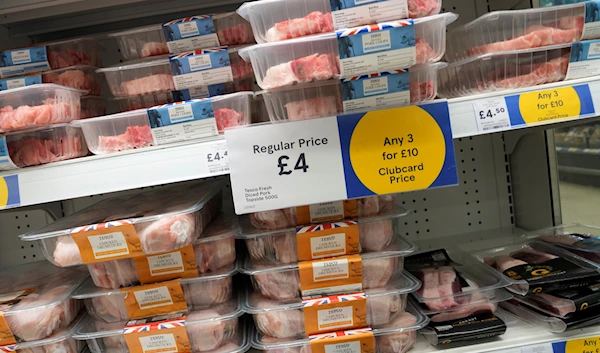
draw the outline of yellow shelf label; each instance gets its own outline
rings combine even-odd
[[[569,119],[581,116],[581,101],[579,95],[573,87],[563,87],[554,89],[534,92],[523,94],[520,96],[519,106],[523,120],[529,125],[550,121]]]

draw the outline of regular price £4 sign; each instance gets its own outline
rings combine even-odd
[[[232,187],[236,209],[238,214],[369,196],[396,193],[458,184],[447,102],[430,104],[310,120],[258,126],[227,130],[225,134],[230,157]]]

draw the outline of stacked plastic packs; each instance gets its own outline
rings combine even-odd
[[[510,300],[513,296],[503,289],[510,284],[502,276],[470,255],[457,249],[441,249],[425,252],[407,257],[405,264],[407,270],[421,280],[422,284],[421,288],[413,295],[416,304],[431,320],[428,326],[420,331],[432,345],[445,345],[457,343],[464,344],[486,338],[496,337],[505,333],[507,327],[513,324],[516,320],[498,308],[500,303]]]
[[[600,322],[600,315],[598,290],[600,286],[600,275],[597,264],[564,249],[539,240],[533,239],[522,243],[476,252],[476,257],[501,273],[511,285],[507,288],[515,294],[514,299],[501,304],[502,307],[524,320],[548,331],[558,333],[591,325]],[[541,239],[569,246],[565,239],[573,239],[570,245],[578,243],[576,229],[585,227],[575,227],[571,228],[575,233],[568,234],[563,227],[537,232]],[[584,241],[579,244],[583,247],[591,242]],[[573,251],[579,253],[578,249]]]
[[[446,57],[450,63],[448,67],[439,71],[439,95],[446,98],[453,98],[487,92],[520,88],[584,77],[596,74],[590,61],[593,57],[588,40],[598,38],[597,25],[599,19],[595,17],[593,11],[594,2],[585,2],[577,4],[513,11],[501,11],[489,13],[467,24],[449,31]]]
[[[408,351],[416,340],[416,330],[425,326],[429,320],[407,302],[408,295],[419,288],[420,282],[404,271],[404,257],[414,251],[414,246],[399,235],[398,218],[409,213],[395,206],[395,197],[385,196],[254,213],[242,218],[242,231],[238,238],[244,240],[249,253],[240,271],[249,276],[253,287],[246,289],[243,306],[246,313],[252,315],[256,328],[256,333],[252,340],[253,347],[267,352],[285,349],[298,352],[322,348],[323,344],[358,342],[374,351],[396,353]],[[316,342],[316,336],[324,339]]]
[[[446,50],[446,26],[456,20],[457,16],[451,13],[438,15],[441,7],[441,1],[396,1],[362,5],[316,0],[265,0],[245,3],[237,11],[251,23],[258,45],[239,50],[243,59],[252,63],[258,85],[265,90],[262,94],[271,120],[299,120],[421,103],[434,99],[437,94],[437,71],[446,65],[440,62]]]

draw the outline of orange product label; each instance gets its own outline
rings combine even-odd
[[[375,339],[371,328],[362,328],[353,330],[339,331],[330,333],[314,335],[310,335],[310,345],[312,353],[375,353]]]
[[[4,312],[0,311],[0,346],[6,346],[1,348],[4,350],[8,350],[12,351],[16,348],[14,346],[17,341],[8,325],[4,316]]]
[[[299,267],[300,283],[303,297],[316,297],[344,293],[362,291],[362,260],[360,255],[349,255],[323,260],[319,260],[300,262]]]
[[[320,333],[335,331],[343,329],[360,328],[367,327],[367,301],[365,293],[355,293],[350,294],[303,300],[303,307],[305,327],[305,332],[310,335]]]
[[[180,278],[186,278],[197,277],[199,274],[196,262],[194,247],[191,245],[175,251],[152,256],[138,257],[133,260],[135,261],[139,279],[142,284],[155,283]]]
[[[144,255],[139,237],[133,225],[127,221],[114,221],[88,226],[75,228],[71,230],[71,236],[77,245],[81,254],[82,259],[85,264],[96,263],[111,260],[115,260],[127,258],[131,258]]]
[[[8,309],[26,297],[30,294],[35,292],[38,288],[29,288],[21,290],[7,293],[0,293],[0,346],[2,346],[2,351],[14,351],[15,347],[14,345],[17,341],[10,328],[4,316],[4,310]]]
[[[341,221],[341,222],[321,224],[297,228],[296,236],[298,253],[298,259],[301,261],[309,261],[311,260],[344,255],[358,254],[360,251],[359,226],[355,221]]]
[[[187,305],[184,293],[179,279],[171,281],[127,288],[122,289],[121,292],[126,294],[124,301],[126,307],[130,318],[133,319],[145,318],[163,314],[187,311]]]
[[[185,318],[177,318],[179,319],[158,321],[155,322],[142,320],[142,322],[130,322],[123,330],[123,334],[130,353],[162,353],[191,352],[191,347],[185,327]]]
[[[349,218],[354,218],[358,216],[357,204],[357,200],[349,200],[343,201],[321,203],[308,206],[297,207],[296,212],[297,224],[307,224],[331,221]]]

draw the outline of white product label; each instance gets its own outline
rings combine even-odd
[[[189,104],[185,104],[181,105],[175,106],[168,108],[169,116],[172,123],[174,124],[186,121],[194,120],[194,115],[192,110],[192,106]]]
[[[332,216],[337,216],[341,220],[344,216],[344,201],[338,201],[336,202],[329,202],[310,205],[309,208],[311,223],[315,223],[320,219],[328,219]]]
[[[354,3],[355,6],[332,11],[332,16],[335,30],[368,24],[377,23],[394,20],[408,18],[408,9],[407,0],[391,0],[380,2],[375,2],[372,0],[355,0]]]
[[[149,256],[146,258],[148,262],[149,267],[151,276],[157,276],[176,273],[180,273],[185,270],[182,257],[180,251],[170,253],[161,255],[153,256]]]
[[[191,140],[204,138],[218,135],[218,132],[215,118],[204,119],[167,126],[155,128],[152,129],[152,134],[157,145],[161,145],[166,144]]]
[[[114,232],[108,234],[89,236],[87,238],[92,248],[93,254],[96,259],[112,258],[113,257],[126,255],[130,254],[126,239],[122,232]]]
[[[156,335],[141,337],[139,339],[143,352],[154,353],[173,353],[178,352],[178,349],[174,334],[158,334]]]
[[[209,70],[190,73],[177,76],[172,76],[177,90],[187,89],[193,87],[206,86],[214,84],[229,82],[233,81],[233,75],[231,67],[227,65],[227,67],[218,68]]]
[[[389,92],[388,82],[387,77],[382,78],[375,78],[363,81],[363,85],[364,95],[369,95],[380,94]]]
[[[205,156],[205,163],[206,167],[205,174],[210,175],[221,175],[225,173],[229,172],[229,158],[227,148],[225,141],[220,141],[218,142],[204,145],[203,148],[204,149],[202,155]]]
[[[196,49],[217,47],[220,46],[217,34],[208,34],[206,35],[196,36],[189,38],[166,42],[169,49],[169,52],[173,54],[196,50]]]
[[[0,136],[0,171],[6,171],[15,169],[19,168],[14,164],[9,155],[9,153],[6,140],[6,136]]]
[[[208,98],[210,95],[209,91],[208,86],[202,86],[200,87],[195,87],[189,88],[189,92],[190,96],[191,99],[204,98]]]
[[[346,254],[346,233],[340,233],[319,237],[315,237],[310,239],[311,250],[313,258],[318,258],[331,257],[338,256]],[[325,253],[327,255],[317,255]],[[338,251],[334,253],[332,251]]]
[[[204,70],[212,68],[211,58],[210,55],[206,54],[205,55],[201,55],[191,56],[189,59],[190,70],[193,71]]]
[[[573,43],[571,53],[569,65],[567,72],[566,79],[568,80],[594,76],[600,74],[600,41],[589,41],[587,42],[583,42]]]
[[[335,344],[325,345],[325,353],[360,353],[362,352],[361,348],[361,344],[360,341],[351,341],[353,342],[348,342]]]
[[[343,101],[343,110],[348,113],[361,111],[365,111],[373,109],[383,109],[389,107],[405,106],[410,104],[410,91],[404,91],[393,93],[380,95],[376,96]]]
[[[28,290],[20,290],[22,291],[18,291],[9,293],[0,294],[0,303],[4,303],[12,301],[25,293]]]
[[[179,30],[182,38],[184,38],[192,36],[196,36],[200,34],[197,24],[195,21],[189,21],[191,22],[186,22],[178,25]]]
[[[21,79],[7,80],[6,83],[7,87],[9,90],[12,89],[24,87],[26,86],[25,78]]]
[[[368,53],[376,51],[387,50],[391,49],[391,39],[389,31],[380,31],[382,32],[371,33],[363,35],[363,52]]]
[[[173,304],[173,300],[171,296],[170,292],[167,286],[145,290],[133,292],[134,294],[140,309],[148,309],[165,306]]]
[[[320,261],[312,263],[313,271],[313,278],[314,282],[320,282],[341,279],[345,278],[349,278],[349,263],[348,259],[336,259],[328,261]]]
[[[583,33],[582,37],[582,40],[596,39],[596,38],[600,37],[600,22],[593,22],[589,23],[585,23]]]
[[[408,48],[399,49],[358,56],[351,57],[340,60],[341,66],[341,78],[349,78],[375,72],[384,72],[397,70],[397,69],[410,67],[416,63],[416,47],[410,47]],[[385,46],[390,35],[382,37],[381,42],[371,41],[362,44],[367,44],[368,48],[367,52],[374,51],[376,46]],[[378,33],[383,35],[384,32]]]
[[[345,328],[354,326],[353,306],[346,307],[342,307],[324,310],[318,310],[317,314],[318,326],[319,331],[334,331]]]
[[[28,49],[26,50],[22,50],[11,52],[11,56],[13,64],[14,65],[29,63],[32,61],[31,58],[30,50]]]
[[[474,114],[477,122],[478,132],[490,132],[508,129],[511,127],[510,116],[507,106],[506,101],[503,97],[498,98],[492,98],[479,100],[473,103]]]

